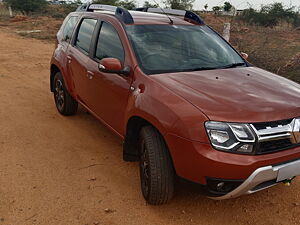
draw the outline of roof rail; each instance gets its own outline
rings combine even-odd
[[[134,22],[132,17],[130,13],[126,9],[119,7],[110,5],[96,4],[91,4],[87,3],[78,7],[76,11],[81,11],[92,12],[100,10],[115,12],[115,15],[118,19],[126,24],[131,24]]]
[[[179,16],[184,16],[184,20],[194,24],[204,25],[205,24],[201,17],[194,13],[195,12],[183,10],[171,9],[165,8],[167,9],[157,8],[137,8],[136,11],[150,12],[155,13],[169,14]]]

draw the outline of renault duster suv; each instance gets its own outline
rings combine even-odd
[[[300,86],[294,82],[251,65],[228,43],[211,28],[205,24],[199,16],[189,11],[166,9],[141,8],[136,11],[128,11],[122,8],[104,5],[85,4],[67,17],[57,35],[57,44],[51,62],[51,71],[50,82],[57,109],[63,115],[73,115],[77,112],[78,103],[124,140],[123,151],[125,161],[139,161],[142,194],[149,204],[164,204],[172,198],[174,190],[174,178],[177,176],[203,185],[212,199],[227,199],[259,191],[282,182],[289,184],[294,177],[300,174]]]

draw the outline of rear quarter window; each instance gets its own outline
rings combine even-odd
[[[66,23],[63,29],[63,40],[69,42],[72,36],[73,31],[78,20],[78,16],[71,16]]]

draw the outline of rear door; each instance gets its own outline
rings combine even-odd
[[[84,104],[89,107],[90,105],[89,96],[89,91],[90,87],[89,87],[91,76],[91,72],[87,69],[90,61],[89,54],[91,46],[93,34],[94,34],[95,30],[98,20],[94,18],[83,18],[80,23],[74,37],[73,43],[68,49],[68,68],[70,72],[72,78],[75,94],[80,101]]]
[[[66,83],[70,85],[70,77],[68,73],[69,72],[67,68],[68,67],[67,50],[70,43],[73,32],[76,25],[79,19],[79,15],[77,14],[71,13],[65,20],[61,28],[57,34],[57,45],[54,53],[54,57],[61,66],[61,72],[65,75],[64,78]],[[69,91],[72,92],[72,86],[67,86],[70,88]]]

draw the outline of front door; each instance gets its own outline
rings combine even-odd
[[[110,23],[102,22],[102,24],[99,35],[96,41],[94,59],[91,59],[89,70],[94,74],[92,81],[91,79],[90,88],[91,110],[99,116],[99,117],[121,135],[123,133],[124,117],[128,99],[129,91],[132,79],[131,76],[126,77],[118,74],[100,72],[98,67],[99,65],[99,61],[104,58],[116,58],[120,60],[122,65],[124,66],[125,58],[126,57],[122,43],[117,31]]]

